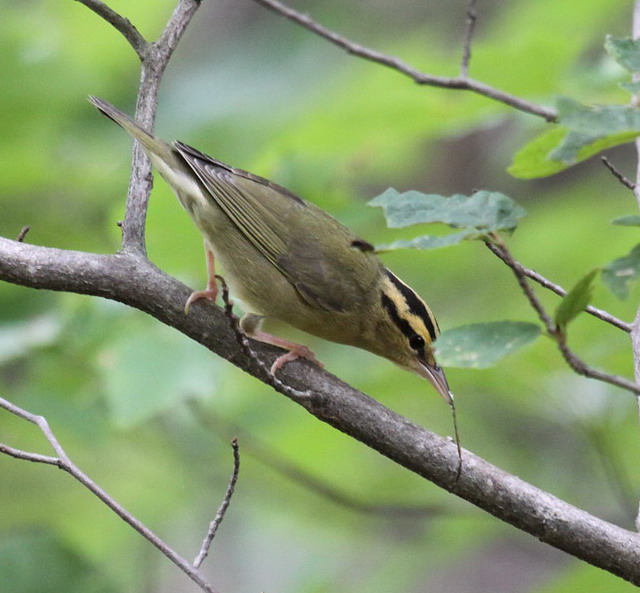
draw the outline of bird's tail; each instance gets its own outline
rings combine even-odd
[[[121,127],[129,134],[140,142],[147,153],[151,156],[156,156],[166,162],[171,162],[175,159],[172,148],[165,142],[155,137],[144,129],[129,116],[108,102],[95,96],[89,96],[89,101],[101,112],[112,120]]]

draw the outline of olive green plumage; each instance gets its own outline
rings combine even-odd
[[[429,379],[448,402],[451,397],[444,375],[434,360],[431,344],[438,334],[437,322],[423,300],[385,268],[371,246],[324,211],[270,181],[222,163],[180,142],[168,144],[152,136],[125,114],[103,100],[91,97],[91,102],[141,143],[156,168],[169,184],[204,236],[206,246],[222,266],[232,293],[242,300],[252,316],[246,326],[254,330],[258,317],[278,319],[306,332],[329,340],[369,350]]]

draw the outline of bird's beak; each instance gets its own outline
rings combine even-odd
[[[453,405],[453,395],[450,390],[446,377],[442,368],[436,365],[432,365],[419,360],[419,364],[417,370],[419,374],[429,380],[436,390],[450,406]]]

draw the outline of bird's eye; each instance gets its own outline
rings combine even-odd
[[[411,348],[415,350],[419,350],[425,347],[425,341],[423,337],[418,334],[413,334],[409,339],[409,343]]]

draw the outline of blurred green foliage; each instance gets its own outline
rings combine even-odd
[[[220,591],[338,592],[606,592],[631,591],[631,585],[549,548],[459,501],[321,423],[269,389],[137,312],[111,302],[0,284],[0,394],[47,419],[69,453],[84,471],[189,559],[194,556],[225,489],[233,461],[226,431],[206,425],[185,401],[192,397],[312,474],[361,500],[376,503],[445,505],[446,513],[422,519],[363,515],[344,508],[286,478],[243,451],[239,486],[204,569]],[[473,94],[420,87],[392,71],[355,59],[246,0],[207,0],[195,18],[167,72],[160,98],[158,133],[167,139],[177,137],[219,158],[275,180],[325,208],[374,243],[413,237],[411,229],[385,229],[380,211],[365,207],[366,201],[390,187],[449,195],[481,189],[503,192],[523,204],[530,213],[508,243],[516,258],[566,287],[632,249],[638,243],[636,227],[612,226],[607,221],[630,213],[634,198],[595,159],[545,180],[516,180],[505,172],[516,150],[547,129],[545,122]],[[71,249],[113,253],[118,247],[128,173],[129,139],[94,112],[85,97],[96,93],[131,113],[138,73],[136,57],[117,33],[84,7],[70,0],[2,2],[0,46],[2,133],[0,145],[0,234],[13,238],[29,224],[28,242]],[[631,528],[636,506],[637,413],[632,395],[571,374],[551,342],[540,339],[489,370],[451,369],[449,379],[455,393],[464,446],[520,477],[606,519]],[[0,461],[0,588],[21,593],[56,591],[197,591],[196,587],[69,476],[48,467],[2,457]],[[470,71],[474,77],[534,101],[552,104],[559,93],[587,103],[626,103],[629,95],[616,84],[629,78],[602,49],[606,33],[623,38],[630,28],[631,6],[621,0],[565,0],[550,2],[482,2]],[[443,328],[508,319],[537,322],[508,269],[478,241],[435,252],[398,251],[385,256],[388,265],[429,300]],[[456,74],[464,25],[464,2],[345,3],[334,0],[295,3],[329,27],[435,74]],[[276,330],[310,344],[331,371],[414,421],[450,435],[449,410],[424,382],[367,353],[298,336],[284,327]],[[201,239],[163,182],[158,181],[151,200],[147,238],[151,260],[195,288],[205,284]],[[570,325],[569,342],[592,366],[632,376],[629,336],[583,314]],[[173,9],[173,1],[113,0],[110,4],[153,39]],[[50,453],[34,426],[0,412],[0,440],[15,447]],[[624,303],[596,285],[592,303],[622,318],[632,320],[640,292],[634,283]],[[623,171],[635,168],[633,151],[623,145],[609,155]],[[560,299],[537,290],[551,312]]]

